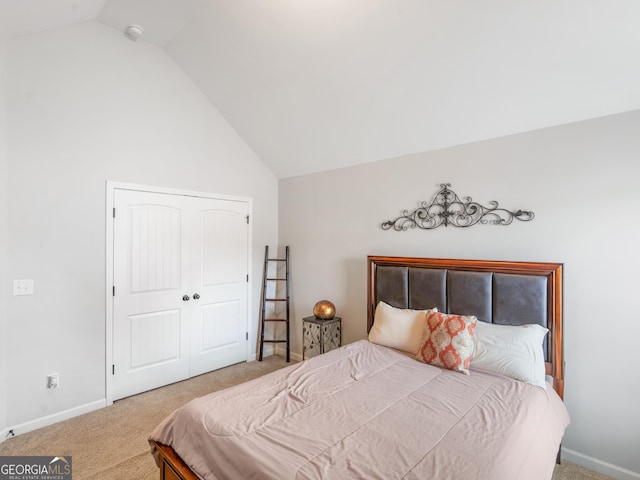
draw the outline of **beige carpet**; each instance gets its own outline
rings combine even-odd
[[[272,355],[262,362],[242,363],[191,379],[115,402],[112,406],[9,439],[0,444],[0,456],[13,455],[72,456],[74,480],[153,480],[159,478],[159,474],[149,450],[147,439],[150,432],[166,415],[191,399],[262,375],[286,366],[284,359]],[[588,471],[568,462],[564,462],[555,469],[553,480],[605,480],[607,477]]]

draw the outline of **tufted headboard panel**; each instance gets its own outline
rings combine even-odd
[[[549,329],[544,346],[547,374],[554,378],[554,387],[562,398],[563,392],[562,325],[562,263],[519,262],[368,256],[368,330],[372,327],[376,304],[382,301],[399,308],[424,309],[436,307],[442,312],[476,316],[480,321],[510,325],[539,324]]]

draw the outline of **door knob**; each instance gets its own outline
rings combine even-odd
[[[184,300],[185,302],[190,300],[190,297],[188,295],[184,295],[182,298],[183,302]]]
[[[198,300],[200,297],[201,296],[197,293],[196,292],[193,296],[193,299]]]

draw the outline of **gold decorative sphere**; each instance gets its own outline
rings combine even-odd
[[[326,319],[330,319],[334,318],[335,314],[335,307],[333,303],[327,300],[321,300],[315,304],[313,309],[313,313],[316,318]]]

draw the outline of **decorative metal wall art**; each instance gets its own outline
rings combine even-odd
[[[521,210],[511,211],[500,208],[497,201],[490,201],[488,207],[475,202],[468,196],[461,200],[455,192],[450,189],[451,183],[440,184],[441,189],[434,197],[431,203],[421,202],[419,207],[410,212],[404,209],[401,216],[393,220],[389,220],[382,223],[382,229],[387,230],[405,231],[409,228],[434,229],[444,225],[464,228],[479,224],[510,225],[514,219],[522,221],[531,221],[534,217],[534,212]]]

